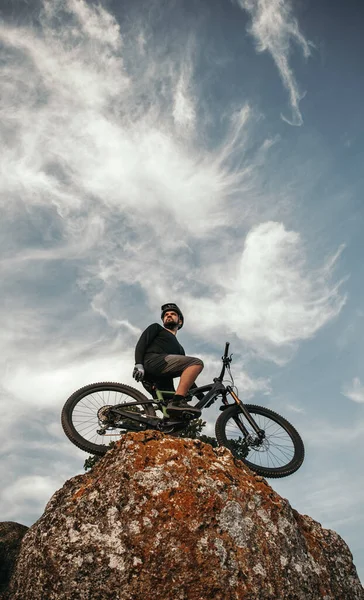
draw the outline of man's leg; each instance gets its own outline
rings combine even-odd
[[[196,407],[192,406],[185,401],[185,396],[191,387],[197,377],[202,370],[204,365],[201,359],[190,357],[182,357],[182,360],[179,360],[181,370],[178,374],[180,377],[180,381],[175,394],[169,403],[168,402],[167,410],[170,415],[177,417],[185,412],[193,414],[195,419],[201,414],[201,410]]]
[[[189,405],[185,400],[185,396],[204,366],[202,360],[198,358],[182,355],[157,355],[150,360],[145,362],[146,372],[155,374],[159,380],[162,375],[163,378],[174,377],[180,377],[180,382],[177,390],[168,405],[167,410],[175,415],[182,414],[183,411],[188,411],[192,413],[197,417],[202,413],[199,409]],[[172,380],[172,389],[174,390]],[[163,389],[169,389],[163,386]]]
[[[200,364],[191,365],[185,368],[180,377],[180,381],[176,391],[176,395],[181,396],[185,396],[193,383],[194,383],[196,379],[203,369],[203,365],[202,360]]]

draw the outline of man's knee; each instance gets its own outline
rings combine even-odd
[[[204,369],[204,364],[202,360],[198,358],[196,358],[196,362],[195,364],[199,366],[200,366],[202,372],[203,367]]]

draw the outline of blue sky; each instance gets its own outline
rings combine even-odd
[[[363,229],[363,142],[362,7],[360,2],[259,0],[161,2],[116,2],[86,3],[81,0],[52,0],[31,4],[22,1],[1,3],[0,41],[1,229],[1,400],[3,420],[1,518],[31,525],[41,514],[50,495],[70,477],[80,472],[86,455],[71,445],[60,428],[60,410],[72,391],[92,381],[119,380],[132,385],[133,349],[142,329],[159,318],[159,306],[166,301],[178,302],[187,320],[179,338],[188,353],[203,357],[206,367],[200,378],[202,384],[216,374],[225,340],[230,340],[234,354],[233,371],[241,396],[280,412],[295,424],[305,442],[308,457],[299,472],[288,479],[269,483],[297,509],[338,532],[347,541],[362,579],[364,575],[363,515],[364,386]],[[204,414],[211,434],[218,408]]]

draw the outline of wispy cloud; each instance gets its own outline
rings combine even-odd
[[[246,103],[220,123],[221,137],[206,145],[197,107],[204,90],[194,76],[193,52],[169,51],[149,34],[145,22],[141,31],[121,31],[116,19],[100,6],[85,1],[45,2],[39,28],[0,25],[0,39],[7,52],[7,62],[0,63],[2,151],[0,161],[1,244],[0,351],[2,395],[12,427],[7,449],[18,459],[16,474],[24,472],[23,452],[32,445],[28,438],[20,449],[17,440],[24,437],[31,423],[35,423],[34,437],[45,435],[44,445],[59,447],[59,411],[69,393],[94,379],[115,379],[131,383],[134,344],[141,329],[156,318],[156,309],[163,301],[178,299],[185,311],[190,331],[206,344],[211,369],[205,371],[206,379],[214,371],[211,356],[227,334],[234,339],[234,353],[253,352],[256,356],[284,362],[300,340],[309,338],[338,314],[346,299],[334,277],[334,260],[322,259],[319,269],[304,260],[304,236],[281,223],[279,190],[264,194],[260,179],[263,165],[267,169],[272,144],[279,142],[257,130],[258,117],[254,107]],[[237,383],[244,397],[271,390],[267,379],[250,377],[241,367]],[[38,503],[57,482],[49,479],[43,484],[36,480]],[[66,441],[55,461],[62,461],[69,451],[81,463],[79,452]],[[32,480],[21,480],[14,494],[31,494]],[[24,418],[22,428],[16,421],[20,410]],[[47,464],[40,475],[47,477]]]
[[[204,336],[207,325],[212,333],[217,321],[260,354],[282,362],[298,340],[310,338],[319,328],[337,315],[345,301],[336,284],[330,282],[334,269],[330,260],[314,271],[302,259],[304,252],[302,236],[274,220],[264,220],[274,210],[259,188],[258,170],[267,159],[273,140],[262,138],[255,153],[248,151],[256,122],[255,110],[247,105],[233,112],[224,139],[211,150],[196,141],[198,89],[192,85],[194,67],[190,48],[182,55],[164,53],[144,31],[122,34],[115,18],[100,6],[70,1],[44,3],[40,30],[1,26],[0,35],[8,53],[8,63],[1,66],[3,147],[0,166],[2,177],[1,200],[5,208],[4,233],[11,240],[16,230],[17,242],[10,254],[5,251],[0,265],[4,283],[10,291],[21,287],[21,294],[3,311],[24,323],[28,344],[36,343],[40,331],[50,330],[57,321],[58,331],[80,332],[69,324],[74,320],[63,312],[64,303],[73,303],[73,313],[92,323],[97,337],[100,317],[115,331],[122,321],[129,322],[129,334],[140,320],[140,310],[151,310],[168,295],[179,296],[192,316],[196,306],[195,295],[200,295],[205,317],[195,327]],[[288,20],[289,11],[279,4],[279,27]],[[70,27],[59,26],[65,10]],[[60,288],[55,297],[55,267]],[[259,4],[262,15],[269,8]]]
[[[290,501],[294,508],[301,511],[303,506],[305,512],[310,515],[315,514],[315,518],[320,521],[325,528],[331,528],[340,533],[342,525],[351,522],[353,529],[353,535],[359,545],[363,525],[362,502],[363,477],[354,469],[347,472],[341,465],[333,471],[322,472],[320,477],[315,478],[313,473],[301,473],[301,481],[299,485],[288,482],[283,483],[279,482],[277,487],[284,489],[285,495],[289,489]],[[360,471],[360,466],[357,462],[356,467]]]
[[[324,527],[333,529],[343,536],[352,549],[361,547],[362,530],[364,524],[362,506],[362,492],[364,481],[361,467],[364,448],[364,420],[358,419],[354,424],[349,416],[346,423],[336,423],[333,410],[329,419],[315,416],[308,410],[305,414],[295,415],[295,423],[305,443],[306,454],[305,461],[296,478],[276,481],[274,487],[279,493],[288,498],[293,507],[321,522]],[[360,555],[355,559],[360,561]]]
[[[338,315],[345,303],[345,295],[340,294],[340,283],[331,283],[334,267],[340,251],[320,268],[310,272],[307,268],[304,248],[300,235],[296,232],[287,230],[281,222],[266,222],[253,227],[247,235],[242,252],[238,252],[231,259],[228,267],[225,263],[210,265],[205,273],[205,281],[212,280],[220,282],[213,301],[209,298],[187,298],[185,302],[191,311],[193,327],[202,333],[208,331],[212,337],[218,332],[227,331],[231,332],[261,355],[283,364],[292,354],[299,340],[310,338],[326,323]],[[215,305],[217,301],[219,306],[219,319],[216,319]]]
[[[193,68],[194,60],[193,52],[195,51],[193,37],[187,42],[185,51],[186,55],[185,61],[182,65],[180,74],[174,90],[173,109],[173,116],[177,132],[183,135],[191,135],[195,129],[197,118],[195,103],[197,99],[197,95],[194,91],[194,84],[193,80],[194,70]]]
[[[342,394],[351,400],[357,403],[364,403],[364,385],[361,381],[359,377],[355,377],[350,384],[344,385],[342,389]]]
[[[188,94],[188,84],[186,81],[186,75],[182,74],[176,88],[173,116],[176,123],[183,133],[186,128],[188,129],[193,128],[196,116],[193,104]]]
[[[26,522],[28,516],[32,514],[32,508],[39,505],[44,506],[54,491],[56,486],[60,486],[63,483],[59,477],[49,477],[33,475],[34,476],[26,476],[18,479],[4,490],[0,499],[0,504],[2,507],[2,519],[7,520],[11,520],[16,519],[20,513]]]
[[[252,21],[249,31],[256,40],[257,48],[259,52],[269,51],[277,67],[284,85],[288,92],[293,116],[290,120],[281,114],[282,119],[292,125],[302,125],[303,121],[299,104],[304,95],[300,91],[292,68],[289,61],[291,45],[294,41],[301,49],[305,58],[309,58],[311,42],[307,41],[299,29],[298,23],[292,13],[290,0],[235,0],[241,8],[245,9],[251,15]]]

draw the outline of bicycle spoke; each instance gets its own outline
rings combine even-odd
[[[82,437],[90,442],[98,444],[108,444],[110,441],[119,439],[121,434],[128,430],[127,427],[115,429],[115,434],[109,429],[104,436],[97,433],[101,426],[98,419],[98,411],[104,406],[111,406],[120,405],[133,400],[127,395],[114,390],[106,389],[99,391],[90,393],[82,398],[74,408],[72,420],[76,430]],[[131,413],[136,412],[143,414],[144,411],[142,406],[136,405],[128,408]],[[131,418],[128,422],[132,422]]]
[[[232,450],[238,458],[242,457],[253,464],[259,464],[260,467],[271,469],[285,465],[291,461],[294,455],[294,447],[291,438],[282,426],[278,423],[264,416],[257,414],[252,414],[253,417],[258,427],[265,432],[265,437],[258,447],[250,445],[250,449],[246,446],[242,432],[233,417],[227,421],[225,428],[227,438],[233,443]],[[257,435],[250,423],[246,421],[244,414],[237,415],[239,421],[246,429],[253,440],[257,439]]]
[[[79,433],[82,433],[83,436],[87,435],[87,433],[90,433],[95,430],[95,424],[97,427],[97,423],[94,423],[90,425],[86,425],[85,427],[79,427],[78,430]]]
[[[99,401],[98,399],[94,397],[94,394],[91,395],[87,397],[87,398],[91,406],[95,408],[97,411],[102,405],[103,407],[104,403]]]

